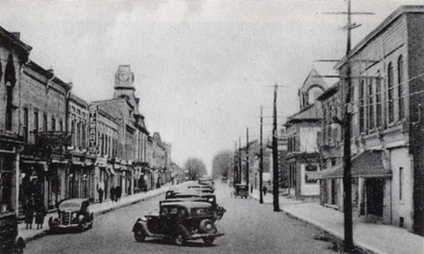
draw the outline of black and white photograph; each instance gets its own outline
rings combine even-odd
[[[128,253],[317,254],[424,254],[424,1],[417,0],[0,0],[0,254],[124,254]]]

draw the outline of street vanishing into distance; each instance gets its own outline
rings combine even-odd
[[[164,194],[95,217],[93,228],[80,233],[73,233],[51,234],[28,243],[25,249],[25,253],[39,254],[52,253],[76,253],[80,254],[87,253],[156,253],[305,253],[337,253],[331,250],[332,243],[320,241],[314,239],[322,237],[324,233],[311,226],[292,218],[281,212],[273,212],[271,204],[259,204],[258,200],[252,198],[244,199],[231,197],[232,188],[225,184],[217,183],[215,192],[218,204],[223,206],[227,210],[222,219],[216,222],[217,227],[226,234],[216,239],[212,246],[207,246],[200,240],[188,242],[187,246],[176,246],[169,240],[147,238],[145,242],[136,242],[133,236],[132,227],[138,218],[159,208],[159,201],[164,199]]]

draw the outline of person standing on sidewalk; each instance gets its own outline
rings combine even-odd
[[[46,207],[45,209],[44,205],[39,205],[36,211],[36,215],[35,222],[37,225],[37,229],[43,229],[44,219],[47,213]]]
[[[30,229],[32,229],[32,225],[34,217],[34,209],[31,201],[28,201],[26,207],[25,214],[25,218],[26,228],[27,230],[29,226]]]
[[[99,203],[102,203],[103,199],[103,191],[102,187],[99,187],[98,189],[99,199]]]
[[[115,188],[113,185],[110,190],[110,198],[113,203],[115,200]]]

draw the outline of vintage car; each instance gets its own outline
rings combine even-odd
[[[206,185],[213,186],[214,184],[214,183],[213,179],[209,178],[202,178],[198,179],[198,184],[202,185]]]
[[[165,199],[165,201],[160,201],[163,202],[169,202],[169,200],[173,200],[177,201],[181,200],[192,201],[198,201],[207,202],[211,204],[212,205],[212,209],[215,215],[215,220],[217,219],[221,219],[226,211],[227,210],[223,207],[218,205],[216,200],[216,196],[214,194],[210,193],[204,193],[196,191],[190,190],[185,190],[181,191],[170,191],[166,192]]]
[[[18,237],[18,224],[16,215],[12,212],[7,212],[9,213],[4,213],[0,215],[0,253],[23,253],[23,249],[25,248],[25,243],[22,237]]]
[[[91,201],[88,199],[68,199],[63,201],[59,204],[58,211],[58,217],[56,218],[51,217],[49,220],[49,226],[51,231],[54,231],[68,229],[76,229],[82,231],[88,228],[92,228],[93,224],[93,212],[90,212],[89,206]]]
[[[249,194],[248,191],[248,186],[244,184],[235,184],[234,189],[234,193],[233,191],[232,196],[236,197],[239,196],[242,198],[246,198],[246,200]]]
[[[212,205],[206,202],[188,201],[186,202],[171,202],[161,203],[159,214],[155,213],[150,214],[138,219],[134,225],[132,231],[137,242],[143,242],[148,237],[171,238],[175,245],[181,246],[186,244],[190,240],[202,239],[206,245],[210,245],[214,242],[215,238],[224,235],[224,233],[220,232],[213,221],[213,216]]]
[[[191,189],[207,193],[213,193],[214,191],[214,187],[212,186],[206,185],[202,185],[197,184],[193,185],[189,185],[188,184],[187,189]]]

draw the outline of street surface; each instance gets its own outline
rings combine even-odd
[[[264,204],[260,205],[258,201],[250,198],[246,199],[234,198],[230,196],[231,187],[217,182],[215,192],[219,204],[224,206],[227,211],[224,215],[223,219],[217,222],[218,227],[225,232],[224,236],[217,238],[212,246],[204,246],[202,239],[194,241],[183,247],[174,246],[169,240],[147,238],[145,242],[139,243],[135,241],[131,229],[137,218],[158,208],[158,201],[164,199],[163,195],[101,215],[94,217],[94,228],[81,233],[73,233],[49,235],[28,243],[24,253],[44,254],[49,253],[73,253],[77,254],[88,253],[186,253],[312,253],[336,253],[330,249],[330,243],[313,239],[324,234],[311,226],[292,218],[281,212],[273,212],[272,204]]]

